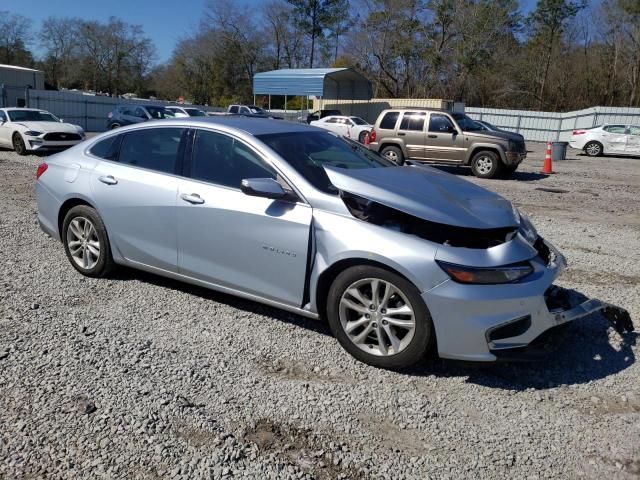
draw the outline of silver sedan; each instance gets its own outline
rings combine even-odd
[[[489,362],[521,354],[532,341],[550,328],[607,306],[595,300],[574,306],[560,300],[552,285],[566,261],[507,200],[465,180],[428,167],[416,165],[396,166],[359,144],[307,125],[241,117],[191,118],[146,123],[110,131],[49,159],[37,169],[38,219],[43,230],[62,243],[72,266],[85,276],[105,277],[118,265],[125,265],[272,305],[310,318],[324,317],[341,345],[357,359],[382,368],[402,368],[417,362],[433,347],[441,357]]]

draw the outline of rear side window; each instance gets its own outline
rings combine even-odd
[[[229,108],[229,112],[232,113],[238,113],[239,110],[238,106],[232,106]]]
[[[181,140],[185,130],[181,128],[153,128],[129,132],[124,135],[119,151],[118,161],[123,164],[157,171],[165,173],[176,173]]]
[[[391,130],[395,129],[396,124],[399,116],[399,112],[387,112],[381,121],[379,127],[381,129],[386,129]]]
[[[401,130],[405,130],[422,131],[424,128],[426,113],[424,112],[405,112],[402,119],[399,129]]]
[[[113,135],[96,143],[89,151],[89,153],[97,157],[107,160],[115,160],[117,156],[117,145],[121,135]]]
[[[640,136],[640,127],[636,126],[631,126],[629,129],[629,134],[637,136]]]
[[[446,115],[432,113],[430,116],[429,127],[429,132],[450,132],[454,130],[454,126],[450,120]]]
[[[225,134],[201,130],[197,130],[193,148],[191,167],[191,178],[239,189],[243,179],[254,178],[271,178],[276,179],[276,172],[265,164],[255,152],[241,142]]]
[[[604,130],[610,133],[619,134],[624,134],[626,131],[626,127],[622,125],[610,125],[605,127],[604,126]]]

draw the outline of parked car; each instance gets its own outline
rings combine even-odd
[[[84,140],[85,132],[80,126],[64,122],[48,111],[38,109],[22,108],[2,108],[0,112],[0,146],[14,149],[18,155],[26,155],[33,151],[54,150],[59,150],[70,147]]]
[[[230,105],[227,110],[227,113],[253,117],[264,118],[279,119],[283,119],[283,117],[273,115],[269,112],[257,106],[253,105]]]
[[[440,163],[470,166],[474,175],[483,178],[492,178],[502,174],[513,173],[526,157],[526,145],[521,136],[510,132],[501,132],[482,130],[475,121],[464,114],[432,109],[385,109],[378,117],[371,135],[370,149],[379,152],[390,160],[402,166],[406,159],[422,162]]]
[[[108,114],[107,129],[114,129],[126,125],[130,125],[156,119],[163,119],[169,117],[166,110],[163,106],[151,105],[121,105],[116,107],[113,111]]]
[[[481,120],[474,120],[474,122],[478,124],[481,127],[480,130],[484,130],[494,132],[506,132],[511,133],[520,137],[524,142],[524,138],[525,137],[520,134],[499,128],[492,124],[488,122]]]
[[[352,138],[357,140],[361,143],[364,143],[366,134],[370,133],[373,127],[373,126],[360,117],[350,116],[329,116],[318,120],[311,121],[310,125],[332,131],[348,138]]]
[[[419,361],[433,347],[441,357],[490,362],[523,354],[529,344],[548,329],[605,307],[595,299],[579,306],[561,305],[550,287],[565,265],[565,258],[537,233],[531,222],[505,199],[466,180],[426,166],[398,166],[357,143],[319,129],[290,122],[269,122],[239,116],[168,119],[106,132],[43,163],[37,171],[36,192],[39,224],[46,233],[62,242],[71,265],[84,276],[104,277],[117,263],[257,301],[312,318],[325,317],[341,345],[360,361],[384,368],[402,368]]]
[[[179,117],[191,117],[204,116],[208,115],[204,111],[194,107],[169,106],[165,106],[165,116],[181,118]]]
[[[604,155],[640,155],[640,126],[616,124],[604,125],[595,128],[574,130],[569,143],[570,147],[584,151],[586,155],[593,157]]]
[[[334,109],[321,109],[299,117],[297,117],[297,121],[301,123],[305,123],[309,124],[313,121],[319,120],[328,116],[341,116],[342,114],[340,110]]]

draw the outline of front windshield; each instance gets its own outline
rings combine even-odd
[[[255,106],[250,106],[248,107],[252,114],[266,114],[266,111],[259,107]]]
[[[161,119],[166,118],[166,109],[163,107],[146,107],[146,109],[151,117],[152,118],[157,119]]]
[[[201,111],[202,110],[191,108],[188,108],[184,109],[189,116],[193,117],[202,116],[206,116],[205,112]]]
[[[277,153],[315,187],[324,192],[336,194],[337,190],[330,182],[323,165],[347,169],[355,169],[389,167],[396,165],[355,142],[342,139],[329,132],[309,132],[305,131],[258,135],[259,139]]]
[[[484,129],[480,125],[465,114],[457,113],[453,113],[452,115],[459,127],[464,131],[478,131]]]
[[[14,122],[26,121],[49,122],[59,122],[59,119],[49,112],[33,110],[9,110],[7,112],[10,120]]]
[[[359,117],[350,117],[351,120],[357,125],[367,125],[368,123],[363,119]]]

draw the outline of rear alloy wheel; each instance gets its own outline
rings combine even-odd
[[[594,141],[590,141],[585,145],[584,150],[586,154],[587,155],[591,157],[597,157],[602,155],[603,151],[603,147],[601,143]]]
[[[66,254],[74,268],[84,275],[91,277],[104,277],[112,270],[114,264],[105,227],[97,212],[91,207],[84,205],[80,205],[69,210],[63,222],[62,237]]]
[[[432,345],[434,336],[431,317],[416,287],[399,275],[377,267],[367,266],[359,266],[347,269],[336,278],[329,292],[327,313],[329,324],[334,335],[342,346],[352,355],[362,362],[378,367],[390,369],[401,369],[414,364],[423,358]]]
[[[502,165],[501,161],[496,153],[488,150],[484,150],[475,154],[471,161],[471,168],[474,175],[480,178],[494,178],[500,173]]]
[[[404,165],[404,156],[401,149],[397,147],[393,146],[387,146],[382,149],[380,153],[386,158],[392,162],[398,165]]]
[[[16,132],[13,136],[12,141],[13,147],[15,151],[18,155],[24,156],[28,154],[26,147],[21,135],[20,134]]]

